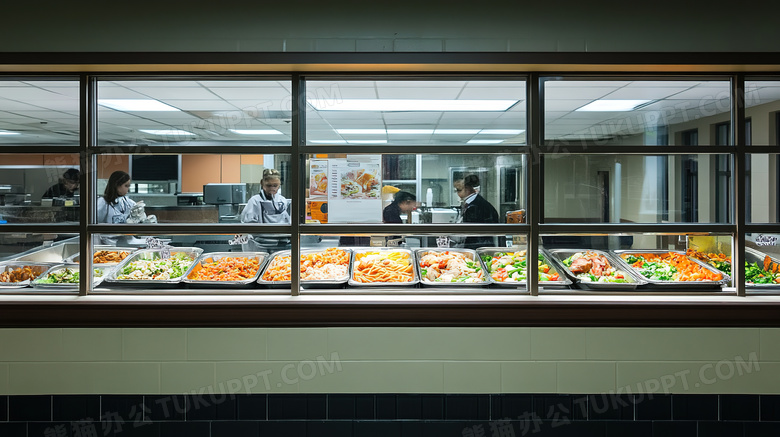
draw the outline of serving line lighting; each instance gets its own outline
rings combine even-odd
[[[0,135],[20,135],[20,133],[18,132],[14,132],[10,131],[0,130]]]
[[[409,99],[312,99],[307,102],[318,111],[439,111],[443,112],[456,111],[505,111],[520,101],[518,100],[431,100]]]
[[[175,129],[163,130],[142,129],[139,131],[146,133],[154,135],[165,136],[187,136],[185,135],[193,136],[197,136],[197,134],[181,130],[173,130]]]
[[[180,111],[179,109],[156,100],[152,99],[99,99],[97,104],[120,111],[131,112],[156,111]]]
[[[518,135],[526,131],[521,129],[464,129],[334,129],[338,134],[347,135],[376,135],[413,134],[424,135],[435,134],[440,135],[444,134],[455,135],[474,135],[478,134],[501,135]]]
[[[631,111],[644,104],[650,102],[650,100],[613,100],[601,99],[592,102],[575,110],[578,111],[605,112]]]
[[[234,133],[244,135],[282,135],[282,132],[274,129],[230,129],[228,130]]]

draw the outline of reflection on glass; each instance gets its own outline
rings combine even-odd
[[[748,137],[747,145],[780,145],[780,132],[778,128],[780,121],[780,107],[778,103],[780,99],[780,81],[758,80],[746,80],[745,85],[745,114],[750,124],[747,126],[746,133]]]
[[[0,80],[0,145],[28,144],[47,145],[79,145],[79,80]]]
[[[511,80],[502,81],[474,80],[369,80],[337,81],[311,80],[306,83],[307,97],[307,143],[313,145],[492,145],[502,144],[513,145],[526,143],[525,81]]]
[[[80,202],[79,187],[79,156],[72,154],[55,155],[51,154],[0,154],[0,223],[53,223],[76,224],[79,220],[78,206]]]
[[[780,235],[776,234],[762,234],[746,234],[745,263],[745,274],[746,290],[749,292],[765,292],[770,291],[775,293],[780,292]]]
[[[695,132],[701,145],[719,144],[713,126],[730,121],[730,86],[728,81],[594,81],[566,80],[550,78],[544,81],[544,121],[545,139],[555,144],[638,145],[685,145],[686,133]],[[726,144],[732,144],[728,138]]]
[[[98,143],[102,145],[142,145],[155,146],[178,145],[289,145],[291,140],[291,83],[287,80],[150,80],[146,81],[98,81]]]
[[[511,223],[525,222],[525,155],[449,155],[445,154],[425,155],[320,155],[310,155],[307,164],[306,195],[307,221],[314,223]],[[408,208],[410,200],[417,203],[412,208]]]
[[[677,222],[726,223],[730,222],[731,201],[730,192],[733,183],[730,178],[731,163],[728,155],[698,155],[629,156],[613,155],[548,155],[544,157],[544,222],[549,223],[646,223]]]
[[[211,155],[186,154],[182,155],[99,155],[97,160],[96,215],[97,223],[130,223],[134,224],[173,223],[252,223],[284,224],[290,222],[289,213],[292,183],[289,178],[290,155]]]
[[[746,182],[747,186],[746,213],[748,222],[759,223],[777,223],[780,219],[780,202],[778,202],[778,196],[780,192],[780,178],[777,173],[780,168],[780,154],[749,154],[746,158]]]

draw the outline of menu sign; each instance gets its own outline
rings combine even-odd
[[[359,156],[349,156],[345,159],[330,159],[328,170],[328,223],[362,223],[381,222],[381,155],[361,155]]]

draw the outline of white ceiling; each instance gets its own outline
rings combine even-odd
[[[290,81],[252,80],[155,80],[151,81],[99,81],[97,99],[154,99],[174,107],[180,111],[125,112],[98,105],[98,142],[107,145],[146,144],[153,145],[180,142],[188,144],[250,144],[289,145],[291,140],[291,85]],[[503,129],[526,130],[525,81],[446,80],[328,81],[307,81],[307,97],[345,99],[409,99],[474,100],[510,99],[518,102],[506,111],[441,112],[385,111],[318,111],[309,105],[307,109],[307,138],[309,142],[377,140],[393,144],[424,145],[462,145],[470,140],[489,139],[503,140],[502,144],[525,144],[525,135],[495,135],[476,134],[454,135],[412,134],[392,135],[338,134],[335,129]],[[545,139],[553,140],[604,139],[639,134],[658,125],[678,123],[729,111],[729,83],[725,81],[595,81],[551,80],[545,82]],[[0,130],[21,133],[17,135],[0,135],[0,144],[79,144],[79,90],[77,81],[0,81]],[[748,107],[780,100],[780,81],[751,81],[746,83],[746,103]],[[598,99],[642,99],[651,101],[637,110],[622,112],[584,112],[577,109]],[[168,137],[142,133],[141,129],[185,130],[197,136]],[[283,135],[239,135],[228,129],[276,129]]]

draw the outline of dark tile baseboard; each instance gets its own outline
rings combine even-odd
[[[85,436],[152,437],[184,436],[193,437],[297,437],[331,436],[344,437],[462,437],[523,435],[605,437],[620,436],[653,437],[708,437],[713,436],[746,437],[780,435],[780,395],[591,394],[587,395],[540,394],[286,394],[231,395],[204,394],[199,395],[70,395],[0,396],[0,437],[78,437]]]

